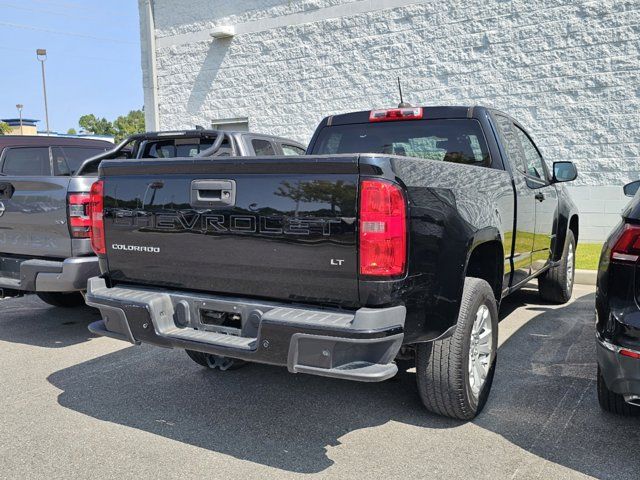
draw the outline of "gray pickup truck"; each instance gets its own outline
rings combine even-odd
[[[86,289],[87,279],[99,274],[98,260],[90,246],[87,209],[90,187],[97,179],[98,165],[104,159],[124,159],[211,156],[299,155],[305,152],[304,146],[291,140],[248,132],[223,132],[212,130],[190,130],[167,132],[152,132],[132,136],[117,146],[105,141],[73,138],[35,136],[0,136],[0,296],[14,296],[34,292],[46,303],[62,307],[80,306],[84,303],[82,292]]]

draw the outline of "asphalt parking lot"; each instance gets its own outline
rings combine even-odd
[[[593,288],[577,286],[571,304],[561,307],[540,304],[534,291],[524,291],[502,304],[498,364],[492,395],[483,413],[473,422],[463,423],[432,415],[421,409],[411,371],[381,384],[363,384],[287,373],[285,369],[253,365],[231,372],[207,371],[190,361],[182,351],[130,346],[111,339],[93,337],[85,327],[98,316],[89,308],[66,310],[49,307],[33,296],[0,300],[0,478],[287,478],[305,475],[326,478],[538,478],[542,479],[581,478],[626,479],[639,478],[640,420],[625,419],[602,413],[596,403],[593,328]]]

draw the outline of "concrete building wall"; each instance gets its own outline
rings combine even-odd
[[[548,161],[574,160],[581,173],[572,190],[583,215],[583,240],[601,240],[619,218],[619,211],[626,203],[620,191],[623,183],[640,178],[640,2],[636,0],[522,0],[508,1],[315,0],[191,1],[188,6],[177,0],[140,0],[141,13],[152,12],[153,27],[142,30],[145,111],[157,112],[157,128],[170,129],[212,125],[212,121],[247,118],[251,130],[292,137],[306,143],[318,121],[326,115],[355,110],[397,105],[396,76],[402,76],[406,100],[418,105],[481,104],[504,110],[525,124]],[[229,39],[211,39],[211,30],[222,25],[235,25],[236,35]]]

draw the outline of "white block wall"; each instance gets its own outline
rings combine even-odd
[[[623,183],[640,178],[640,0],[514,0],[409,1],[405,0],[227,0],[207,1],[153,0],[157,90],[144,101],[157,103],[160,130],[211,124],[216,119],[248,117],[251,130],[291,137],[306,143],[318,121],[326,115],[347,111],[397,105],[395,76],[402,76],[406,99],[417,105],[478,104],[496,107],[515,116],[528,128],[548,161],[574,160],[581,174],[573,192],[583,214],[582,239],[600,241],[616,221],[624,200],[620,194]],[[215,40],[208,35],[212,27],[233,24],[238,34],[231,39]],[[150,78],[148,61],[143,63],[147,88]],[[143,50],[151,43],[142,29]]]

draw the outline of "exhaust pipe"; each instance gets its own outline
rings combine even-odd
[[[629,404],[635,406],[640,407],[640,395],[624,395],[624,401]]]
[[[20,297],[24,296],[24,292],[22,291],[10,289],[2,288],[0,288],[0,299],[5,298],[16,297]]]

